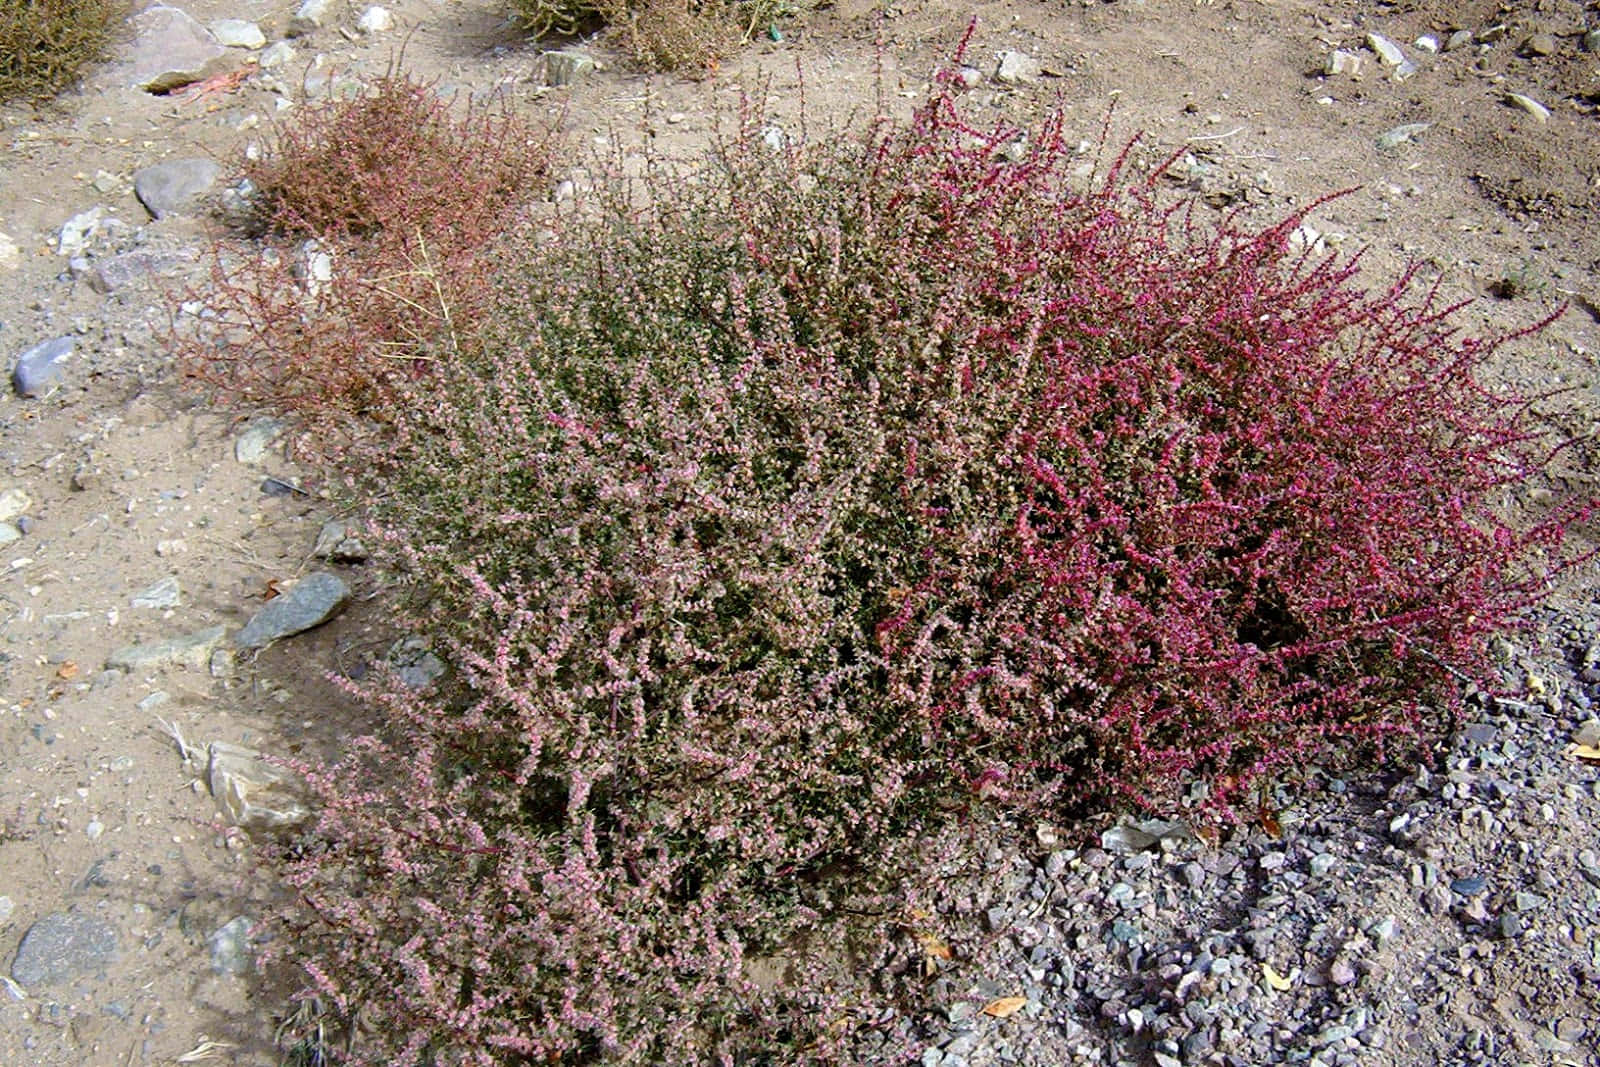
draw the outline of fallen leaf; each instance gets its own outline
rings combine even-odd
[[[927,957],[948,961],[953,959],[953,953],[949,946],[934,935],[923,933],[915,933],[915,938]]]
[[[1270,964],[1264,963],[1261,966],[1263,976],[1271,988],[1277,991],[1287,991],[1291,986],[1290,980],[1280,975]]]
[[[993,1001],[985,1006],[982,1010],[982,1014],[1001,1019],[1007,1018],[1014,1014],[1027,1004],[1027,997],[1005,997]]]
[[[1259,824],[1265,833],[1274,840],[1281,839],[1283,831],[1276,814],[1269,806],[1263,804],[1259,807],[1258,814]]]
[[[1578,744],[1574,743],[1567,748],[1567,756],[1588,763],[1600,763],[1600,747]]]
[[[57,677],[64,680],[70,680],[78,675],[80,668],[75,662],[70,660],[62,663],[56,672]]]

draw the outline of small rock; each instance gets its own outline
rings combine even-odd
[[[174,638],[125,647],[115,651],[106,659],[106,669],[130,672],[152,667],[179,665],[202,669],[207,666],[212,651],[224,639],[226,628],[220,625]]]
[[[1541,123],[1547,122],[1550,116],[1550,111],[1543,105],[1531,97],[1520,93],[1508,92],[1504,95],[1507,103],[1522,110],[1531,115]]]
[[[232,919],[212,933],[208,939],[211,969],[217,974],[235,976],[249,973],[254,965],[250,943],[252,925],[246,917],[239,916]]]
[[[1375,142],[1378,149],[1383,150],[1391,150],[1397,148],[1401,145],[1415,140],[1433,126],[1430,122],[1405,124],[1391,129],[1378,137]]]
[[[117,931],[106,922],[83,914],[68,912],[57,912],[46,915],[34,923],[23,938],[11,968],[12,978],[25,987],[51,985],[99,972],[117,956]]]
[[[33,502],[30,496],[22,489],[13,487],[0,492],[0,521],[9,521],[25,514]]]
[[[0,270],[8,271],[18,269],[21,264],[21,249],[12,238],[4,233],[0,233]]]
[[[19,527],[8,522],[0,522],[0,547],[11,544],[21,539],[24,535]]]
[[[1431,35],[1426,35],[1418,37],[1414,43],[1415,47],[1420,51],[1431,54],[1437,54],[1440,50],[1440,43],[1437,38]]]
[[[1324,73],[1329,76],[1335,76],[1344,75],[1352,77],[1359,77],[1362,64],[1361,56],[1353,52],[1342,50],[1335,50],[1326,57],[1324,65]]]
[[[271,444],[284,430],[284,425],[281,421],[273,419],[262,419],[254,422],[241,433],[235,442],[234,452],[237,462],[247,465],[259,465],[265,457],[266,450]]]
[[[1397,919],[1393,916],[1389,916],[1372,925],[1368,932],[1377,946],[1381,948],[1394,939],[1398,932]]]
[[[121,67],[129,84],[152,93],[164,93],[205,78],[216,71],[227,50],[206,28],[184,11],[167,5],[155,4],[129,19],[135,33],[132,43],[124,52],[125,60]]]
[[[545,64],[545,80],[547,85],[557,87],[569,85],[596,69],[596,63],[592,57],[576,51],[563,50],[545,52],[543,56]]]
[[[1523,43],[1520,50],[1526,55],[1536,57],[1550,56],[1556,52],[1558,47],[1555,37],[1547,32],[1530,35]]]
[[[1203,866],[1194,862],[1189,862],[1182,865],[1180,869],[1180,875],[1187,886],[1192,889],[1198,889],[1203,886],[1207,878],[1207,874]]]
[[[1454,879],[1450,884],[1451,891],[1464,897],[1474,897],[1483,892],[1486,887],[1487,881],[1485,877],[1480,875],[1474,875]]]
[[[369,555],[363,543],[352,534],[350,524],[339,520],[333,520],[324,524],[319,532],[312,550],[313,557],[337,563],[361,563],[368,559]]]
[[[1444,51],[1449,52],[1471,45],[1475,39],[1471,30],[1459,29],[1450,34],[1443,44]]]
[[[1404,52],[1398,44],[1382,35],[1375,33],[1367,33],[1365,42],[1386,66],[1397,67],[1406,62],[1406,57]]]
[[[220,172],[219,164],[209,158],[187,158],[162,162],[139,170],[133,176],[136,196],[156,220],[172,215],[190,214],[195,206],[213,185]]]
[[[266,44],[265,34],[255,22],[232,18],[213,21],[208,28],[218,43],[224,46],[252,50],[262,49]]]
[[[1508,33],[1508,26],[1502,23],[1493,25],[1475,34],[1475,40],[1484,44],[1491,44],[1502,40]]]
[[[71,257],[85,252],[91,242],[121,224],[118,220],[105,216],[103,208],[98,206],[70,217],[59,229],[56,236],[56,248],[59,255]]]
[[[193,263],[197,257],[192,249],[180,249],[166,252],[138,249],[97,262],[88,277],[89,286],[101,293],[109,293],[139,281],[172,274]]]
[[[14,390],[20,397],[35,397],[42,395],[58,382],[65,363],[74,352],[75,340],[70,336],[63,336],[37,344],[20,355],[13,370],[12,381]]]
[[[325,572],[316,572],[301,579],[292,587],[262,608],[235,637],[235,645],[245,649],[263,648],[277,640],[321,625],[341,610],[349,598],[349,587],[335,575]]]
[[[314,32],[322,27],[327,20],[331,0],[304,0],[289,21],[288,36],[303,36]]]
[[[396,671],[402,684],[413,690],[422,690],[447,672],[446,664],[432,652],[426,639],[417,634],[403,639],[392,646],[387,655],[387,660]]]
[[[357,27],[362,33],[371,34],[383,33],[393,28],[394,20],[392,13],[386,8],[374,5],[368,8],[362,13],[357,22]]]
[[[1502,939],[1511,940],[1518,938],[1525,932],[1525,922],[1517,912],[1508,910],[1499,915],[1498,930]]]
[[[1341,957],[1334,960],[1329,968],[1328,975],[1329,980],[1333,985],[1342,987],[1353,983],[1357,976],[1353,966],[1347,959]]]
[[[1158,835],[1146,832],[1132,825],[1120,824],[1104,831],[1101,836],[1101,847],[1107,852],[1117,854],[1128,854],[1142,851],[1156,846],[1160,840]]]
[[[269,763],[255,750],[222,742],[214,742],[207,746],[208,757],[207,782],[214,797],[236,826],[248,829],[273,831],[290,828],[304,822],[311,813],[301,799],[302,784],[284,769]]]
[[[182,598],[178,578],[170,575],[132,597],[131,607],[152,610],[163,610],[178,607]]]
[[[1027,54],[1009,49],[1000,55],[995,74],[995,80],[1001,83],[1011,85],[1036,82],[1042,74],[1042,66]]]
[[[295,59],[297,52],[288,41],[277,41],[263,52],[259,58],[258,67],[263,70],[270,70],[288,64]]]
[[[7,896],[0,896],[0,925],[8,923],[15,910],[15,904],[11,897]]]
[[[971,89],[981,85],[984,79],[983,72],[977,68],[963,65],[956,71],[956,78],[963,88]]]

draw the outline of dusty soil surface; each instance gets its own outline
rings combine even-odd
[[[1570,304],[1556,323],[1503,349],[1496,373],[1517,386],[1571,388],[1547,409],[1572,434],[1591,434],[1600,393],[1600,51],[1594,3],[1401,0],[1059,3],[842,0],[791,24],[697,80],[635,73],[600,38],[567,43],[603,65],[567,87],[546,86],[543,49],[512,31],[494,0],[394,0],[392,30],[356,32],[361,6],[335,2],[327,25],[292,41],[296,57],[268,72],[257,49],[233,48],[221,67],[240,76],[202,91],[155,95],[130,86],[112,65],[46,109],[0,108],[0,351],[9,363],[36,342],[71,335],[77,351],[45,396],[0,398],[0,489],[26,494],[10,519],[22,537],[0,548],[0,957],[13,977],[0,992],[0,1064],[279,1063],[273,1037],[288,991],[275,977],[239,972],[216,932],[258,908],[271,883],[207,786],[205,745],[224,741],[278,754],[328,746],[361,725],[324,675],[355,672],[390,649],[381,572],[313,558],[313,542],[334,507],[293,463],[290,432],[246,463],[235,449],[258,413],[219,409],[183,387],[161,342],[166,296],[218,231],[202,210],[155,220],[133,194],[132,175],[159,161],[202,156],[228,163],[309,95],[400,66],[449,88],[500,93],[519,111],[563,125],[570,146],[550,180],[584,186],[588,148],[610,144],[692,157],[744,94],[764,86],[779,114],[822,119],[909,108],[976,14],[970,62],[986,76],[968,95],[978,114],[1022,122],[1059,103],[1090,146],[1111,111],[1112,143],[1143,130],[1152,159],[1180,152],[1171,177],[1219,211],[1245,207],[1272,219],[1338,189],[1351,193],[1313,209],[1307,223],[1326,245],[1361,249],[1374,286],[1412,263],[1450,299],[1472,299],[1460,322],[1469,332],[1516,330]],[[1400,842],[1427,861],[1379,886],[1348,884],[1345,892],[1402,909],[1407,935],[1360,978],[1374,1004],[1447,957],[1457,969],[1434,977],[1444,998],[1394,1018],[1384,1048],[1324,1041],[1317,1063],[1597,1063],[1600,879],[1574,858],[1595,846],[1596,770],[1559,750],[1589,716],[1584,642],[1597,615],[1591,582],[1581,574],[1569,581],[1545,643],[1512,656],[1515,670],[1554,678],[1533,734],[1550,812],[1484,820],[1434,789],[1401,788],[1427,832]],[[230,635],[292,578],[335,569],[356,592],[341,617],[257,654],[231,651],[227,637],[183,661],[108,668],[116,649],[225,626]],[[1478,876],[1519,886],[1541,874],[1539,923],[1550,935],[1520,950],[1496,915],[1427,917],[1433,879]],[[1383,782],[1285,814],[1286,832],[1388,834],[1399,807]],[[58,912],[91,919],[113,944],[75,944],[85,963],[25,984],[17,971],[25,934]],[[1225,1027],[1215,1048],[1099,1040],[1080,1062],[1262,1062],[1274,1031],[1230,1050]],[[295,5],[279,0],[182,0],[196,20],[252,19],[272,43],[284,38]],[[106,294],[93,271],[130,249],[163,254]],[[1249,906],[1221,875],[1203,921],[1236,927]],[[60,248],[63,224],[95,207],[114,220],[75,251]],[[1013,1048],[1012,1062],[1078,1062],[1077,1045],[1039,1040]],[[1576,448],[1550,493],[1588,492],[1596,473]],[[1035,59],[1038,75],[1010,85],[990,76],[1007,49]],[[1370,47],[1369,32],[1397,42],[1417,69],[1402,79]],[[929,1052],[927,1063],[1004,1058],[981,1041],[969,1052]],[[1243,832],[1225,845],[1255,864],[1268,846]],[[1326,74],[1336,49],[1360,61],[1355,73]],[[1142,1028],[1102,1009],[1102,1026]],[[1095,868],[1105,853],[1055,865]],[[1038,849],[1025,827],[1010,850]]]

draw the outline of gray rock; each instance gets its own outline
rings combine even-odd
[[[303,799],[304,784],[283,768],[269,762],[254,750],[222,742],[213,742],[208,747],[207,782],[214,797],[235,825],[251,830],[274,831],[290,829],[304,822],[311,814]]]
[[[1329,76],[1336,76],[1343,75],[1353,77],[1358,77],[1361,71],[1362,61],[1361,56],[1353,52],[1342,50],[1335,50],[1327,56],[1324,65],[1324,73]]]
[[[157,3],[131,18],[134,38],[125,51],[126,60],[122,66],[123,80],[131,86],[154,93],[164,93],[202,79],[217,71],[227,51],[204,26],[180,9]]]
[[[397,642],[390,650],[387,658],[396,671],[402,683],[410,689],[422,690],[447,673],[446,664],[431,651],[425,638],[414,635]]]
[[[0,546],[8,545],[20,539],[23,535],[22,531],[16,526],[8,522],[0,522]]]
[[[551,86],[567,86],[596,69],[596,64],[592,57],[579,52],[565,50],[545,52],[543,56],[545,64],[545,82]]]
[[[304,0],[290,20],[288,27],[288,36],[303,36],[314,32],[322,27],[328,20],[331,0]]]
[[[1460,29],[1450,34],[1443,44],[1444,51],[1448,52],[1472,45],[1474,38],[1473,34],[1470,30]]]
[[[157,666],[176,665],[202,669],[209,664],[211,653],[222,641],[227,629],[220,625],[173,638],[124,647],[115,651],[106,659],[106,669],[131,672]]]
[[[995,73],[995,80],[1003,84],[1017,84],[1036,82],[1042,74],[1042,67],[1036,60],[1024,53],[1012,50],[1007,50],[1001,54]]]
[[[21,397],[36,397],[47,391],[58,382],[65,363],[73,353],[76,340],[70,336],[63,336],[33,346],[19,356],[12,373],[13,390]]]
[[[138,249],[96,263],[88,278],[88,284],[98,292],[109,293],[135,283],[148,279],[171,275],[180,271],[196,261],[197,255],[192,249],[180,249],[169,251]]]
[[[11,968],[12,978],[25,987],[51,985],[99,972],[116,957],[118,940],[115,928],[102,920],[78,913],[56,912],[44,916],[32,925],[22,940]]]
[[[313,557],[337,563],[362,563],[370,557],[364,545],[352,532],[351,524],[337,519],[324,524],[319,532],[312,551]]]
[[[181,601],[181,589],[177,577],[170,576],[159,581],[131,598],[131,605],[136,608],[151,610],[163,610],[178,607]]]
[[[296,50],[286,41],[278,41],[266,49],[259,58],[259,67],[263,70],[270,70],[290,63],[297,55]]]
[[[13,487],[0,492],[0,521],[9,521],[24,515],[33,504],[31,497],[23,489]]]
[[[209,24],[209,30],[218,43],[224,46],[252,50],[258,50],[266,46],[266,36],[256,23],[240,19],[220,19]]]
[[[122,225],[119,220],[105,216],[104,208],[98,206],[72,216],[59,228],[56,238],[56,247],[59,254],[71,257],[83,253],[95,239]]]
[[[254,962],[251,950],[250,937],[252,925],[246,917],[239,916],[232,919],[211,934],[208,940],[211,968],[214,973],[233,976],[243,975],[253,970]]]
[[[161,219],[169,215],[190,214],[198,202],[212,188],[221,170],[215,161],[205,158],[186,158],[167,161],[143,168],[134,174],[135,194],[155,219]]]
[[[1393,128],[1378,137],[1375,142],[1378,149],[1383,150],[1392,150],[1417,139],[1421,135],[1431,128],[1432,123],[1410,123]]]
[[[269,446],[282,432],[285,426],[282,422],[272,419],[262,419],[254,422],[242,432],[235,442],[234,452],[237,462],[248,465],[257,465],[261,463]]]
[[[349,597],[349,587],[335,575],[324,571],[305,576],[286,592],[270,602],[250,620],[234,639],[238,647],[248,649],[263,648],[276,640],[302,632],[324,623],[343,608]]]
[[[1377,33],[1367,33],[1365,42],[1386,66],[1397,67],[1406,62],[1405,53],[1397,43]]]

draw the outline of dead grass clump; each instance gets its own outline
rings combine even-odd
[[[0,4],[0,102],[20,99],[38,102],[49,99],[75,82],[85,67],[104,58],[116,24],[126,13],[126,0],[7,0]]]
[[[551,34],[570,36],[601,24],[611,27],[616,42],[625,54],[647,69],[670,71],[706,70],[790,9],[782,0],[512,0],[516,15],[535,37]]]

